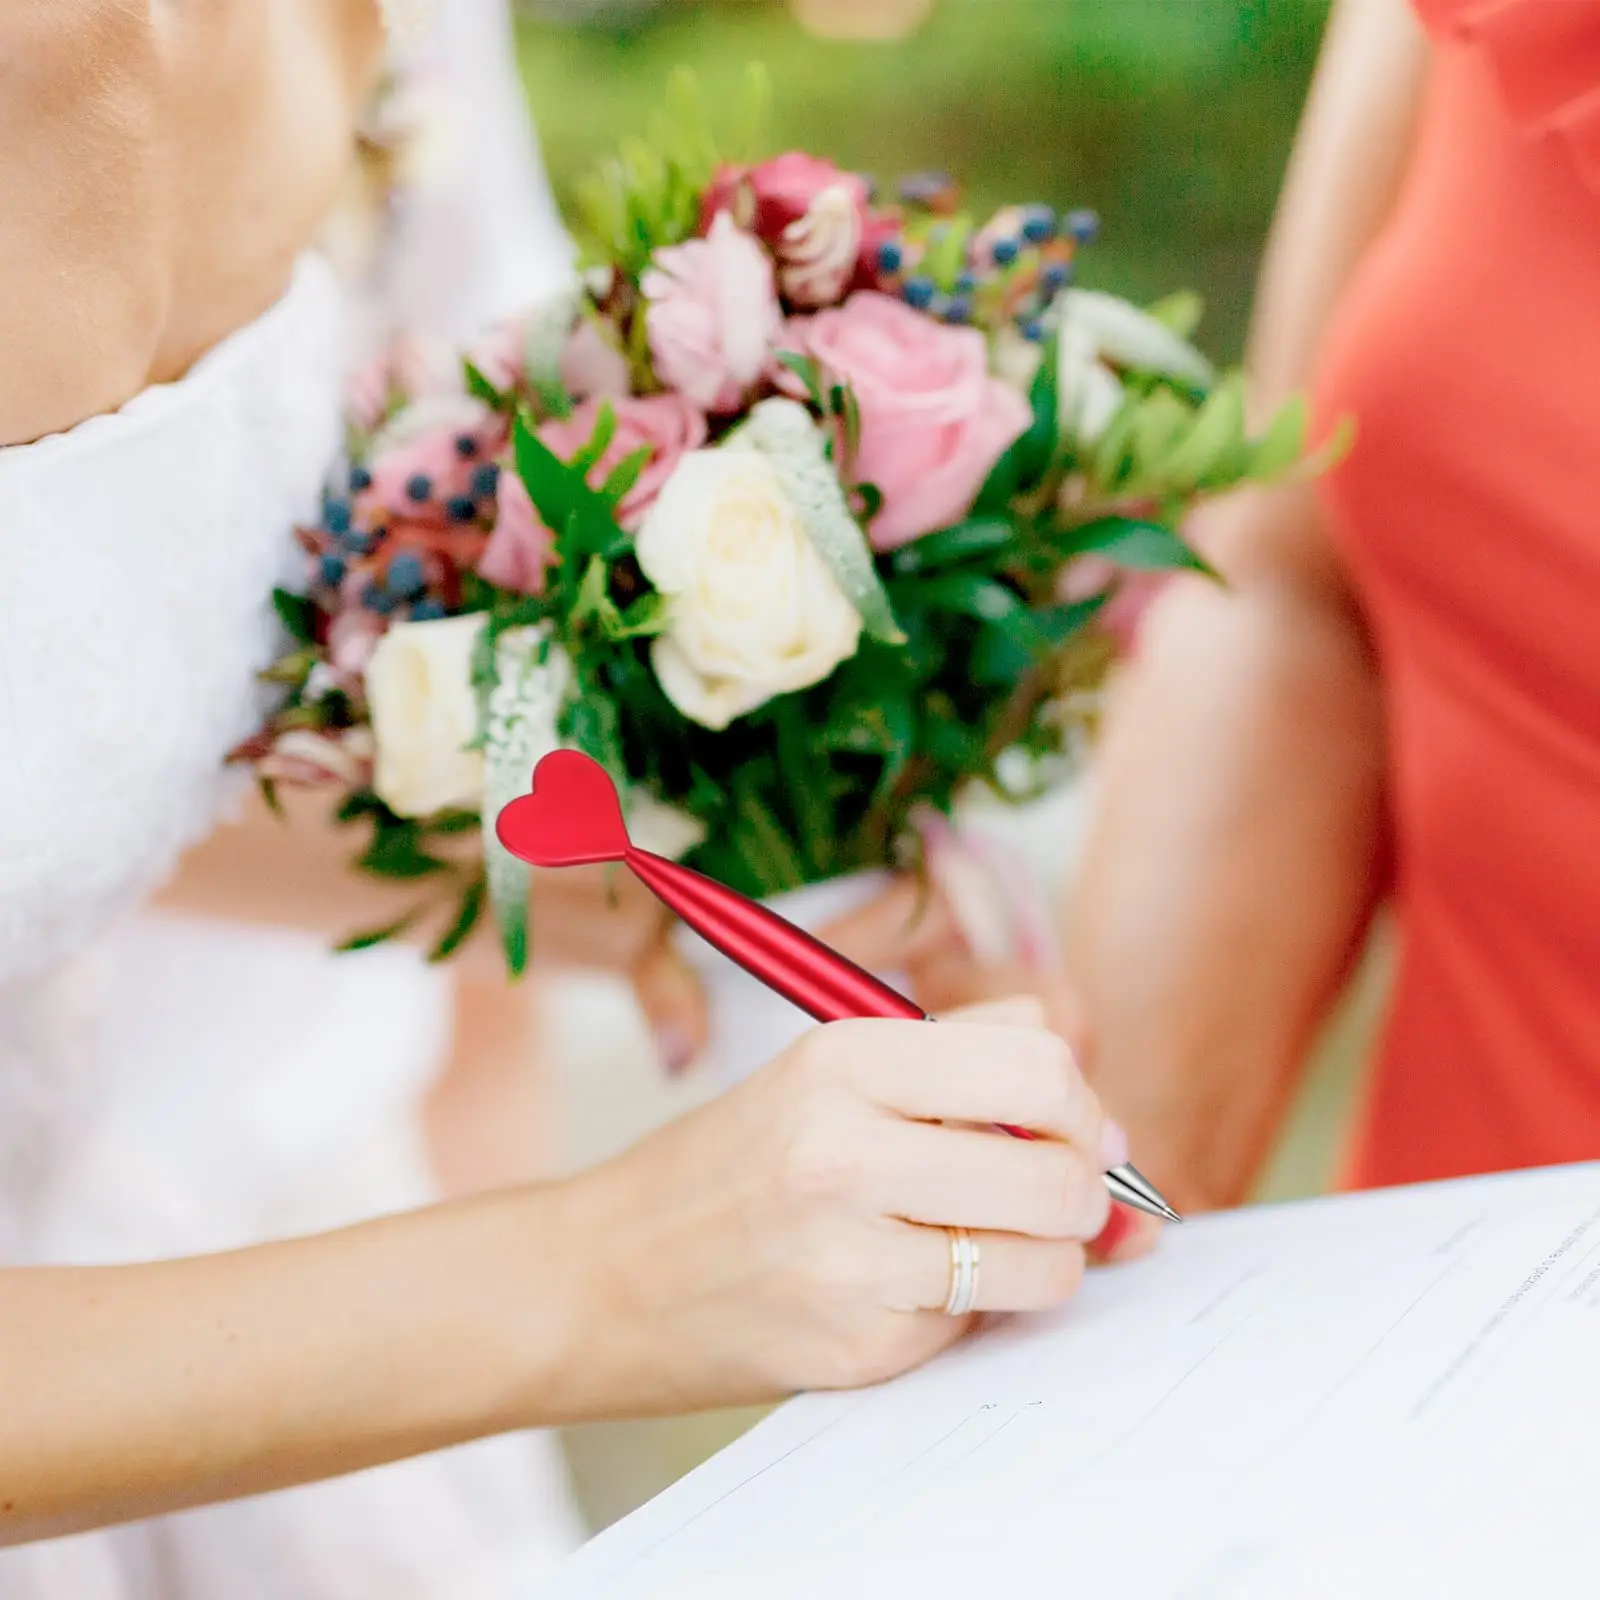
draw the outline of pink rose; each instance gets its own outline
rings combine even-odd
[[[772,262],[759,243],[722,212],[714,218],[708,236],[658,251],[640,286],[647,302],[647,334],[657,374],[665,387],[681,391],[704,412],[724,415],[738,410],[748,394],[767,373],[783,322],[774,287]]]
[[[884,502],[869,531],[874,547],[889,550],[961,519],[994,465],[1032,421],[1027,400],[988,372],[986,341],[975,329],[944,325],[881,293],[861,292],[838,308],[789,324],[789,345],[813,356],[830,381],[850,385],[860,408],[861,435],[851,472],[855,481],[875,485]]]
[[[381,429],[372,442],[369,469],[372,483],[358,495],[358,506],[370,521],[399,516],[431,521],[472,521],[470,505],[483,498],[480,471],[503,447],[507,430],[504,418],[479,400],[460,394],[433,396],[412,402]]]
[[[616,465],[641,448],[649,448],[651,455],[637,480],[618,505],[618,521],[625,529],[635,530],[684,452],[701,447],[708,433],[704,416],[679,393],[667,393],[643,398],[625,398],[609,401],[617,422],[611,442],[588,476],[592,486],[599,488]],[[601,402],[592,399],[577,407],[569,418],[544,424],[537,430],[542,441],[561,459],[570,460],[593,436]]]
[[[549,529],[542,523],[522,482],[514,470],[509,467],[501,471],[497,489],[497,511],[495,527],[476,569],[481,577],[501,587],[527,594],[541,594],[553,555],[553,540]]]
[[[605,334],[595,320],[585,317],[574,330],[561,356],[559,370],[562,384],[575,401],[596,397],[621,398],[629,393],[630,373],[627,359]]]
[[[329,664],[339,679],[352,684],[358,682],[377,643],[386,629],[387,623],[385,618],[360,606],[358,598],[347,602],[352,608],[340,612],[329,625],[327,643]]]
[[[722,167],[717,174],[702,206],[702,227],[709,229],[718,214],[730,213],[736,224],[754,233],[775,255],[779,264],[778,283],[784,295],[797,306],[818,307],[835,303],[855,278],[866,223],[869,186],[864,178],[802,152],[791,151],[750,168]]]

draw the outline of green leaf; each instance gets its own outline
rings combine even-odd
[[[772,94],[770,79],[765,64],[752,61],[747,67],[737,116],[736,131],[730,145],[730,160],[750,165],[769,153]]]
[[[618,614],[616,622],[607,628],[608,637],[618,641],[639,637],[652,637],[665,630],[670,614],[670,603],[667,597],[657,592],[652,592],[641,597],[626,609]]]
[[[473,810],[452,808],[433,814],[423,823],[423,829],[426,834],[449,836],[465,833],[476,829],[480,824],[480,814]]]
[[[615,623],[620,616],[609,594],[609,571],[604,560],[597,555],[590,558],[581,581],[576,601],[566,621],[570,630],[579,631],[592,620],[604,630],[608,621]]]
[[[1220,382],[1201,408],[1189,430],[1167,457],[1162,474],[1162,487],[1171,490],[1191,490],[1201,485],[1243,439],[1245,428],[1243,381],[1239,374],[1231,374]]]
[[[1133,437],[1139,406],[1137,399],[1130,397],[1112,418],[1094,449],[1091,467],[1092,480],[1107,491],[1119,488],[1130,465]]]
[[[283,588],[274,588],[272,592],[273,607],[282,625],[294,640],[304,645],[315,644],[315,623],[317,612],[315,604],[309,597],[295,594]]]
[[[468,393],[485,402],[497,410],[507,410],[511,404],[510,397],[496,387],[470,359],[463,358],[463,378]]]
[[[1247,469],[1248,476],[1254,481],[1271,482],[1285,474],[1299,463],[1304,451],[1309,418],[1307,402],[1303,396],[1294,396],[1279,409],[1264,433],[1253,445],[1249,453]]]
[[[463,893],[456,917],[429,954],[428,961],[436,963],[446,960],[465,942],[480,920],[487,896],[487,885],[484,878],[476,876]]]
[[[569,464],[586,482],[589,473],[599,461],[614,438],[617,424],[616,411],[608,398],[600,403],[590,438],[572,457]]]
[[[1315,478],[1333,467],[1346,455],[1355,442],[1358,432],[1358,424],[1353,416],[1346,415],[1341,417],[1328,438],[1312,454],[1301,461],[1294,475],[1302,479]]]
[[[1202,297],[1192,291],[1180,291],[1166,297],[1147,308],[1148,314],[1181,339],[1188,340],[1192,338],[1203,316],[1204,304]]]
[[[287,821],[287,815],[276,785],[272,779],[257,776],[257,789],[269,811],[281,821]]]
[[[548,527],[562,531],[566,546],[561,553],[578,558],[589,555],[613,558],[627,548],[628,540],[604,498],[589,487],[582,473],[562,461],[539,439],[524,417],[519,416],[514,427],[514,453],[517,469],[536,509]]]
[[[740,786],[735,798],[737,824],[733,843],[747,870],[768,896],[802,886],[807,880],[804,864],[796,852],[787,834],[771,811],[756,793],[753,783]]]
[[[337,825],[347,825],[366,817],[379,817],[393,823],[401,822],[372,790],[360,790],[351,793],[342,800],[334,812],[334,819]]]
[[[858,452],[861,434],[861,421],[859,405],[853,389],[846,384],[835,384],[831,392],[832,407],[834,414],[840,418],[843,428],[844,453],[847,462],[852,462]]]
[[[1106,517],[1071,531],[1066,542],[1071,554],[1099,553],[1121,566],[1150,571],[1189,570],[1216,577],[1215,571],[1172,529],[1160,523],[1120,517]]]
[[[911,576],[922,572],[935,571],[979,556],[991,556],[1015,543],[1018,533],[1016,523],[1008,517],[990,516],[970,519],[927,535],[897,549],[891,558],[892,569],[897,576]]]
[[[601,496],[613,507],[617,506],[636,484],[645,467],[649,465],[654,452],[650,446],[641,446],[617,463],[608,475],[600,489]]]
[[[375,876],[404,880],[420,878],[448,870],[449,863],[428,854],[421,846],[419,829],[416,823],[408,821],[393,825],[377,827],[367,848],[354,863],[359,869]]]
[[[348,953],[370,948],[403,936],[422,919],[426,908],[419,905],[395,921],[382,927],[357,933],[338,942],[334,948],[337,953]]]
[[[1161,388],[1139,402],[1133,412],[1130,456],[1132,471],[1130,486],[1166,482],[1167,465],[1180,440],[1191,425],[1195,413],[1168,389]]]
[[[819,411],[826,409],[823,400],[823,388],[819,367],[813,358],[796,352],[780,351],[777,356],[779,363],[796,375],[805,386],[809,398]]]
[[[1059,343],[1052,338],[1046,342],[1042,359],[1030,387],[1029,399],[1033,415],[1032,423],[1010,449],[1016,460],[1016,482],[1023,493],[1034,488],[1044,479],[1052,463],[1060,436],[1058,385]]]

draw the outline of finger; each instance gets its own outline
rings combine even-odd
[[[685,1070],[704,1048],[710,1031],[706,1002],[697,977],[668,938],[663,937],[647,950],[633,973],[635,994],[659,1047],[665,1069],[672,1074]]]
[[[1160,1221],[1121,1205],[1113,1205],[1104,1227],[1088,1246],[1090,1263],[1099,1266],[1117,1264],[1137,1259],[1150,1253],[1158,1242],[1163,1228]]]
[[[927,1225],[957,1226],[1051,1239],[1092,1240],[1105,1228],[1111,1203],[1103,1173],[1097,1163],[1069,1145],[1051,1141],[1018,1141],[997,1132],[886,1120],[855,1135],[870,1143],[870,1160],[859,1163],[867,1176],[864,1198],[875,1214]]]
[[[854,1087],[874,1104],[912,1119],[1006,1124],[1097,1152],[1101,1146],[1103,1117],[1098,1101],[1074,1065],[1069,1047],[1057,1036],[1039,1028],[984,1024],[955,1020],[932,1026],[911,1022],[867,1020],[833,1024],[824,1033],[848,1029],[857,1035],[853,1046],[837,1053]]]
[[[858,964],[876,971],[899,970],[944,948],[965,949],[964,942],[945,898],[934,888],[902,875],[868,904],[826,925],[818,934],[823,941]]]
[[[1085,1252],[1081,1242],[1025,1239],[1011,1234],[971,1231],[970,1238],[977,1247],[977,1283],[971,1310],[978,1312],[1022,1312],[1048,1310],[1069,1300],[1081,1285],[1085,1269]],[[939,1312],[947,1304],[952,1282],[951,1236],[946,1229],[895,1224],[886,1236],[884,1283],[894,1309]]]
[[[987,1000],[963,1005],[939,1013],[942,1020],[1003,1026],[1042,1028],[1045,1024],[1045,1010],[1038,997],[1018,992]]]

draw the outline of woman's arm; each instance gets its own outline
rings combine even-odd
[[[1240,1201],[1270,1141],[1297,1068],[1362,941],[1372,908],[1382,836],[1383,749],[1379,684],[1356,605],[1329,544],[1314,491],[1299,487],[1248,495],[1216,508],[1201,531],[1228,582],[1225,589],[1186,583],[1152,613],[1141,660],[1119,698],[1100,759],[1096,818],[1073,908],[1070,961],[1097,1086],[1128,1125],[1141,1166],[1184,1208]],[[1394,203],[1426,60],[1420,36],[1400,0],[1341,0],[1316,80],[1268,253],[1250,359],[1257,403],[1267,409],[1304,384],[1327,321],[1353,267]]]
[[[851,1022],[814,1030],[761,1073],[597,1169],[561,1183],[484,1197],[313,1238],[155,1266],[0,1270],[0,1545],[332,1475],[503,1429],[770,1400],[792,1390],[868,1383],[914,1365],[959,1338],[968,1319],[942,1315],[951,1280],[947,1224],[971,1228],[982,1249],[976,1312],[1046,1308],[1070,1296],[1110,1209],[1102,1173],[1122,1148],[1061,1045],[1027,1002],[943,1023]],[[1032,1142],[970,1130],[998,1122],[1032,1129]]]

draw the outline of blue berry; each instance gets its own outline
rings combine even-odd
[[[365,555],[370,553],[375,543],[375,535],[360,529],[352,529],[341,538],[341,543],[345,550],[354,555]]]
[[[1006,266],[1015,262],[1020,252],[1020,246],[1017,238],[1003,237],[994,241],[991,247],[992,258],[998,266]]]
[[[412,605],[410,612],[411,620],[417,621],[438,620],[443,618],[446,614],[444,605],[437,600],[429,598],[418,601]]]
[[[322,556],[320,560],[320,577],[323,584],[329,587],[336,587],[342,582],[346,572],[346,563],[340,555],[330,553]]]
[[[1047,242],[1054,236],[1056,229],[1056,220],[1053,212],[1049,207],[1040,205],[1031,208],[1022,228],[1023,237],[1032,244],[1041,244]]]
[[[476,501],[471,496],[454,496],[446,502],[446,514],[450,521],[457,523],[470,523],[476,519],[477,511]]]
[[[480,498],[488,498],[494,496],[497,492],[501,468],[496,464],[490,463],[479,467],[474,473],[471,486],[473,494]]]
[[[360,493],[371,487],[373,479],[370,473],[364,466],[354,466],[349,473],[349,487],[352,493]]]
[[[408,551],[402,551],[391,560],[388,568],[386,584],[389,594],[401,599],[409,598],[421,593],[426,588],[426,579],[421,561],[417,555]]]
[[[475,458],[479,451],[479,444],[476,438],[469,434],[463,434],[456,437],[454,444],[457,454],[463,459],[469,460]]]
[[[351,509],[347,501],[340,500],[331,500],[326,503],[324,514],[325,525],[329,532],[337,536],[345,534],[351,527]]]
[[[369,583],[363,592],[362,601],[365,608],[381,615],[386,615],[393,611],[396,603],[394,599],[375,583]]]
[[[970,297],[965,295],[955,295],[949,301],[945,309],[945,318],[949,323],[964,324],[970,321],[972,313],[972,303]]]
[[[902,295],[906,303],[914,309],[925,310],[932,305],[936,292],[936,286],[930,278],[918,276],[906,280],[902,287]]]
[[[421,503],[425,502],[432,496],[433,488],[431,479],[425,474],[418,473],[406,480],[405,491],[407,497],[414,502]]]
[[[1096,213],[1088,209],[1078,209],[1069,213],[1065,219],[1066,230],[1076,242],[1086,244],[1091,242],[1099,235],[1100,221]]]
[[[892,274],[899,271],[904,261],[904,253],[901,244],[894,240],[887,240],[880,244],[878,251],[878,265],[881,271]]]
[[[1032,343],[1038,343],[1043,340],[1045,331],[1042,323],[1037,319],[1030,319],[1021,324],[1020,330],[1024,339]]]
[[[1046,291],[1053,292],[1065,287],[1072,279],[1072,270],[1067,262],[1050,262],[1042,269],[1040,282]]]
[[[954,284],[954,289],[957,295],[969,295],[977,288],[977,278],[973,272],[964,270],[957,275]]]

